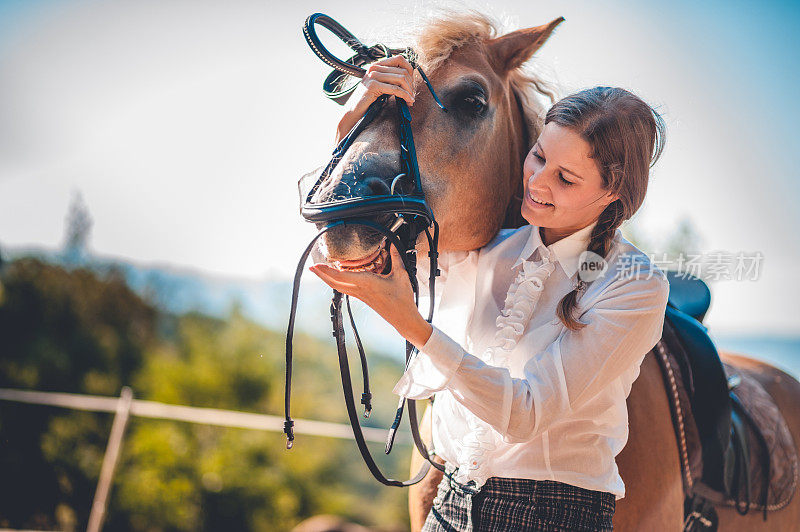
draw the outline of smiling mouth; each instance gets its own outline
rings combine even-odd
[[[375,251],[361,258],[353,260],[333,260],[332,263],[336,268],[342,271],[357,272],[367,272],[383,274],[388,268],[390,264],[390,256],[385,237]]]
[[[553,204],[541,201],[538,201],[532,197],[533,196],[528,195],[528,199],[534,204],[541,207],[550,207],[554,206]]]

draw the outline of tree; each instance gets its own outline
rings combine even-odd
[[[701,248],[703,241],[702,237],[691,220],[686,216],[681,218],[673,232],[668,239],[666,252],[672,257],[691,252],[699,252]]]
[[[63,256],[65,263],[72,265],[79,265],[85,263],[88,253],[88,247],[91,230],[93,222],[88,209],[80,192],[73,193],[73,195],[66,218],[64,246],[63,249]]]
[[[108,395],[118,395],[121,385],[130,384],[141,362],[145,348],[155,337],[155,311],[130,290],[117,272],[100,275],[80,267],[70,271],[61,267],[26,258],[10,262],[0,273],[4,296],[0,304],[0,387]],[[48,529],[71,529],[70,523],[80,522],[85,526],[112,420],[108,415],[2,402],[0,406],[0,477],[6,481],[0,484],[0,527]]]

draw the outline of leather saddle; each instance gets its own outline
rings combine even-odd
[[[766,521],[768,510],[775,510],[788,504],[797,483],[798,467],[797,452],[783,417],[769,395],[751,374],[722,362],[714,344],[702,322],[711,302],[710,291],[705,282],[694,276],[666,271],[670,284],[670,293],[665,318],[663,335],[654,351],[661,367],[670,400],[670,405],[681,457],[683,485],[686,496],[684,531],[716,530],[717,517],[714,506],[733,506],[743,515],[751,509],[763,510]]]

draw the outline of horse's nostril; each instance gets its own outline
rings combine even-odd
[[[333,188],[333,196],[342,199],[371,197],[391,194],[390,184],[392,179],[398,172],[399,162],[395,155],[388,153],[377,155],[373,154],[360,156],[354,160],[343,163],[343,171],[339,176]]]
[[[389,185],[383,180],[377,177],[368,177],[362,181],[362,184],[365,188],[365,195],[374,195],[372,196],[386,195],[390,193]]]

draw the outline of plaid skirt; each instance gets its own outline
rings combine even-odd
[[[615,495],[611,493],[586,489],[555,481],[495,477],[489,478],[477,493],[458,486],[446,474],[438,487],[438,492],[421,532],[453,532],[472,531],[476,532],[523,531],[613,531],[612,519],[615,509]],[[468,488],[474,487],[474,481],[469,481]]]

